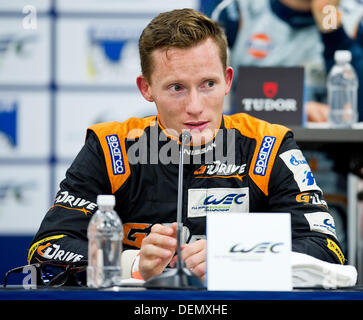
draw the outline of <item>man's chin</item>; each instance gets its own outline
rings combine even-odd
[[[215,134],[215,130],[212,130],[207,128],[202,131],[196,130],[190,130],[190,132],[192,136],[192,142],[190,142],[194,145],[200,145],[205,144],[212,140],[214,138]]]
[[[181,132],[185,130],[190,132],[192,136],[192,140],[191,140],[190,144],[195,145],[202,145],[207,143],[215,138],[216,130],[212,130],[208,128],[205,128],[205,129],[201,131],[197,129],[188,129],[184,128],[186,129],[181,129]],[[177,140],[180,135],[177,130],[168,128],[165,129],[165,131],[168,136],[175,137]]]

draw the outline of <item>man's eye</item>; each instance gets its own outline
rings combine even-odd
[[[182,86],[177,84],[173,85],[172,84],[171,89],[174,91],[181,91],[182,90]]]
[[[209,80],[206,82],[206,86],[210,88],[214,86],[214,84],[215,84],[213,80]]]

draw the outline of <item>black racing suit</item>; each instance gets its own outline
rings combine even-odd
[[[293,138],[293,133],[283,126],[270,124],[244,114],[223,116],[220,127],[213,140],[203,146],[187,146],[185,152],[183,202],[183,235],[190,242],[205,237],[207,212],[286,212],[291,213],[293,251],[304,253],[329,262],[344,264],[345,259],[336,238],[334,222],[308,165]],[[29,250],[28,263],[52,259],[70,261],[87,259],[87,229],[90,219],[97,208],[95,203],[98,194],[114,194],[116,198],[115,208],[124,225],[123,249],[138,249],[154,223],[171,223],[176,221],[179,149],[178,140],[168,135],[159,123],[157,116],[140,119],[132,118],[122,123],[117,122],[97,124],[88,129],[85,144],[66,173],[66,177],[61,183],[53,205],[45,216]]]

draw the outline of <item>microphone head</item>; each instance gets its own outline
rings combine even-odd
[[[190,132],[185,130],[184,132],[183,130],[179,137],[179,141],[181,142],[188,143],[191,141],[192,137],[191,133]]]

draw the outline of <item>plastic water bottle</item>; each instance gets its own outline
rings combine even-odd
[[[352,56],[350,51],[342,50],[336,51],[334,56],[335,64],[329,73],[327,82],[328,96],[328,103],[330,107],[329,121],[331,127],[348,127],[357,122],[358,116],[357,105],[357,101],[358,79],[355,71],[351,64],[350,64]]]
[[[98,209],[89,222],[88,231],[88,254],[87,285],[90,287],[107,287],[120,285],[122,276],[121,263],[122,242],[123,234],[122,222],[117,214],[114,210],[115,202],[115,197],[112,195],[99,195],[97,198]]]

